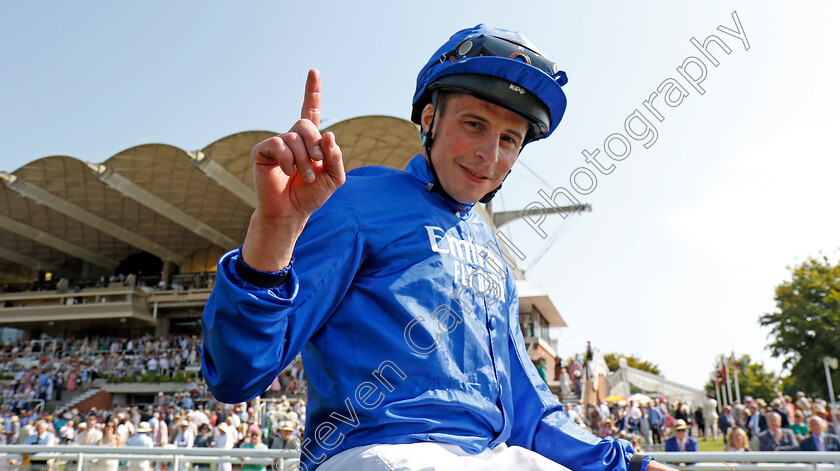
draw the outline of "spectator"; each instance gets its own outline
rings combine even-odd
[[[210,425],[203,423],[198,427],[198,434],[194,442],[194,447],[199,448],[215,448],[215,441],[211,433]],[[200,463],[196,465],[198,469],[209,470],[211,465],[208,463]]]
[[[301,441],[293,434],[294,430],[294,424],[290,421],[283,421],[279,426],[270,446],[271,449],[300,449]]]
[[[152,432],[152,430],[148,422],[143,421],[138,424],[135,435],[129,438],[125,446],[134,447],[145,447],[150,448],[154,446],[152,438],[148,435]],[[129,460],[126,465],[126,469],[129,471],[150,471],[150,464],[149,460]]]
[[[723,432],[725,443],[728,436],[728,431],[736,425],[734,418],[732,414],[732,409],[730,405],[725,405],[722,410],[722,414],[720,415],[718,420],[719,424],[718,424],[722,434]]]
[[[265,450],[267,449],[266,445],[262,443],[261,438],[261,434],[255,430],[254,432],[250,432],[243,444],[242,443],[241,448],[250,448],[258,450]],[[256,465],[253,464],[249,465],[243,465],[242,468],[245,471],[265,471],[265,467],[262,465]]]
[[[650,408],[646,403],[642,407],[642,418],[640,422],[639,432],[643,439],[646,444],[652,444],[652,438],[650,418],[650,414],[649,412]]]
[[[785,395],[781,397],[783,403],[783,407],[788,419],[788,422],[791,423],[793,422],[796,408],[790,395]]]
[[[7,438],[7,444],[17,444],[19,439],[19,435],[21,427],[20,421],[18,415],[14,415],[9,419],[10,425],[3,431]]]
[[[82,441],[87,438],[88,432],[88,426],[86,422],[80,422],[77,427],[75,436],[73,440],[70,444],[78,446],[78,445],[82,445]]]
[[[781,427],[782,419],[779,413],[773,411],[768,414],[766,419],[768,429],[763,432],[759,435],[760,451],[789,451],[798,449],[798,443],[792,430]]]
[[[117,415],[117,419],[116,432],[118,437],[119,443],[118,447],[126,443],[129,437],[133,435],[134,429],[134,425],[128,419],[128,415],[124,412],[119,412]]]
[[[56,438],[54,433],[48,430],[48,423],[44,420],[38,420],[35,425],[35,431],[27,437],[23,445],[33,445],[56,446]],[[33,467],[39,465],[43,468],[46,467],[51,470],[54,469],[54,459],[33,459],[26,453],[22,453],[24,466],[32,465]]]
[[[182,420],[178,423],[179,427],[179,431],[176,435],[173,441],[173,445],[180,448],[193,448],[195,437],[189,427],[189,423],[185,420]],[[182,466],[181,471],[186,471],[190,467],[188,462],[182,462]]]
[[[630,433],[634,433],[638,432],[643,415],[640,407],[633,401],[631,401],[629,407],[626,419],[625,427]]]
[[[72,442],[75,437],[75,425],[74,420],[70,419],[65,422],[59,429],[59,436],[61,444],[67,444]]]
[[[631,434],[629,435],[622,438],[624,438],[628,440],[631,444],[633,448],[635,453],[640,453],[644,451],[641,446],[640,441],[640,436],[636,434]]]
[[[804,438],[808,431],[808,424],[805,423],[805,419],[804,415],[802,411],[797,409],[794,413],[793,423],[790,426],[798,440],[801,442],[801,439]]]
[[[766,431],[768,427],[766,422],[767,410],[767,403],[762,397],[756,400],[759,417],[758,418],[758,424],[760,432]]]
[[[809,418],[808,423],[810,434],[800,443],[799,450],[804,451],[840,451],[840,437],[826,432],[827,428],[827,422],[821,417],[814,415]]]
[[[662,444],[662,429],[665,423],[665,413],[657,398],[657,404],[650,408],[649,413],[651,432],[653,443],[658,444]]]
[[[216,439],[215,448],[220,449],[232,449],[235,441],[235,437],[230,426],[226,422],[222,422],[218,427],[218,431],[219,433]],[[223,462],[216,467],[217,471],[232,471],[232,464],[229,462]]]
[[[160,412],[155,412],[154,415],[155,418],[159,418],[158,422],[158,426],[154,433],[153,441],[156,446],[160,446],[162,447],[168,445],[169,441],[168,426],[165,419],[160,418]]]
[[[785,428],[789,428],[790,422],[788,418],[787,411],[784,404],[784,400],[781,398],[775,398],[771,403],[772,411],[778,413],[781,419],[781,427]]]
[[[683,420],[690,427],[692,423],[692,418],[690,412],[686,406],[685,402],[677,402],[674,414],[674,418],[678,420]]]
[[[727,444],[724,451],[732,451],[741,452],[750,451],[749,440],[748,436],[745,430],[741,427],[736,426],[736,427],[731,428],[727,434],[726,440]]]
[[[87,425],[87,430],[82,438],[80,445],[98,445],[102,438],[102,431],[99,430],[98,424],[95,415],[92,414],[88,416],[86,421]]]
[[[665,452],[694,452],[698,451],[698,444],[697,440],[689,435],[690,426],[683,419],[678,419],[672,429],[675,435],[675,436],[668,438],[665,442]]]
[[[796,407],[803,411],[804,416],[811,416],[811,404],[809,400],[805,396],[804,392],[798,391],[796,394],[796,398],[795,403]]]
[[[702,437],[704,441],[706,440],[705,431],[705,419],[702,407],[698,406],[695,411],[694,416],[695,421],[697,428],[698,435]]]
[[[750,438],[754,437],[758,437],[761,432],[761,423],[764,419],[757,402],[755,402],[751,400],[747,403],[748,407],[747,410],[748,418],[746,424],[746,429]]]
[[[616,427],[613,426],[613,422],[611,418],[606,418],[608,419],[603,420],[602,425],[599,432],[599,436],[603,438],[610,437],[614,435],[618,431]]]
[[[733,408],[733,416],[735,420],[737,426],[745,427],[746,421],[746,406],[740,402],[736,402]]]
[[[124,443],[117,432],[118,423],[116,419],[112,418],[106,422],[100,439],[97,445],[111,447],[121,447]],[[93,471],[116,471],[119,465],[119,461],[115,459],[101,459],[93,461],[92,465],[89,469]]]

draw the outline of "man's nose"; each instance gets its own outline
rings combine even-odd
[[[486,163],[493,163],[498,160],[499,156],[500,147],[499,143],[500,139],[500,135],[492,134],[483,139],[482,140],[476,150],[476,154],[480,159]]]

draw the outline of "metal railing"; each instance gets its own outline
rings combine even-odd
[[[56,446],[24,445],[0,445],[0,460],[15,460],[19,469],[28,469],[24,466],[20,466],[24,453],[28,454],[33,463],[49,462],[49,469],[72,471],[86,471],[95,460],[118,460],[122,463],[148,461],[152,463],[166,463],[168,470],[184,470],[186,464],[190,465],[201,463],[230,463],[243,465],[261,465],[272,471],[298,471],[300,454],[297,450],[260,450],[240,448],[230,449],[204,448],[146,447],[117,447],[60,445]]]
[[[9,445],[0,447],[0,460],[12,459],[19,463],[23,453],[28,453],[34,462],[51,461],[50,469],[70,471],[86,471],[95,460],[118,460],[122,463],[142,461],[167,464],[167,469],[180,470],[187,464],[208,463],[230,463],[242,465],[261,465],[272,471],[298,471],[300,454],[297,450],[259,450],[238,448],[234,449],[155,447],[151,448],[127,447],[79,446],[62,445],[49,447],[36,445]],[[679,464],[679,470],[726,471],[730,470],[759,471],[840,471],[840,452],[651,452],[652,456],[661,463]]]
[[[792,451],[790,452],[653,452],[649,453],[655,460],[663,463],[680,464],[679,469],[683,470],[724,471],[730,470],[793,471],[803,470],[840,471],[840,452],[804,452]]]

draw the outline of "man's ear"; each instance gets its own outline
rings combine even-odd
[[[429,133],[430,131],[430,125],[434,116],[434,109],[433,104],[429,103],[425,105],[424,110],[422,110],[420,122],[421,122],[421,128],[424,132]]]

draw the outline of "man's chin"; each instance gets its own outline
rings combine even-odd
[[[456,202],[463,204],[474,204],[478,202],[483,196],[483,193],[482,195],[477,197],[467,196],[466,197],[462,196],[450,195]]]
[[[467,191],[455,192],[447,191],[448,194],[456,201],[462,204],[475,204],[488,193],[493,190],[476,189],[471,188]]]

